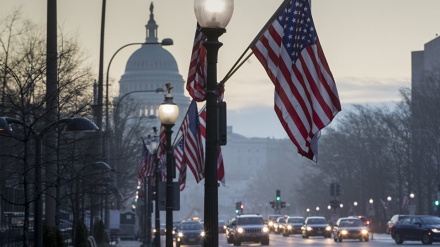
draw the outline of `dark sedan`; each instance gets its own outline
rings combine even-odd
[[[435,216],[423,215],[416,215],[414,216],[409,216],[397,221],[391,229],[391,237],[395,240],[396,244],[401,244],[405,241],[420,241],[424,244],[431,244],[434,242],[440,242],[440,218]]]
[[[331,228],[327,221],[325,217],[315,216],[313,217],[307,217],[304,224],[301,228],[303,238],[309,238],[309,236],[322,236],[325,238],[330,238],[331,236]]]
[[[182,221],[178,227],[177,226],[177,230],[176,247],[180,247],[182,245],[203,245],[204,243],[204,232],[203,225],[198,221]]]
[[[333,227],[333,236],[335,242],[342,242],[343,239],[357,239],[360,241],[369,241],[369,235],[367,226],[359,219],[357,218],[339,218]]]
[[[301,226],[303,225],[305,218],[303,217],[288,217],[285,224],[283,226],[283,236],[288,237],[290,233],[291,234],[301,234]]]

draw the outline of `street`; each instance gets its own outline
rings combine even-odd
[[[299,235],[291,235],[288,237],[284,237],[281,235],[270,233],[270,246],[284,247],[299,246],[346,246],[344,247],[353,246],[361,246],[363,247],[368,246],[373,247],[392,246],[396,246],[395,242],[389,235],[385,234],[374,234],[373,239],[368,242],[361,242],[357,240],[344,240],[340,243],[333,242],[333,238],[329,238],[325,239],[321,237],[311,237],[308,239],[304,239]],[[219,238],[219,245],[224,247],[227,246],[234,246],[231,244],[227,244],[226,237],[222,234]],[[242,243],[241,246],[260,246],[260,243]],[[421,245],[421,242],[416,241],[414,242],[405,242],[404,245],[407,243]]]

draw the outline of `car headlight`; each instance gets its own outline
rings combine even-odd
[[[364,229],[361,231],[361,234],[365,235],[368,234],[368,231]]]
[[[266,227],[263,227],[262,231],[264,232],[268,232],[269,231],[268,227],[264,226]]]
[[[329,226],[328,226],[324,229],[327,231],[331,231],[331,227]]]
[[[183,237],[183,233],[182,232],[178,232],[178,237]]]
[[[348,232],[345,230],[343,230],[340,232],[342,235],[346,235]]]
[[[288,230],[291,230],[292,228],[291,224],[290,226],[289,224],[287,227]]]
[[[307,231],[312,231],[314,229],[311,227],[307,227],[307,229],[306,227]]]
[[[240,228],[237,229],[238,233],[243,233],[244,231],[244,229],[240,227]]]
[[[204,231],[203,230],[200,234],[200,236],[204,237],[205,235]]]
[[[269,222],[269,226],[273,226],[273,222]]]
[[[225,229],[227,229],[227,227],[225,226],[222,227]]]

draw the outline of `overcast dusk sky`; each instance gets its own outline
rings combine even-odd
[[[399,87],[410,87],[411,73],[411,51],[422,50],[424,44],[435,38],[440,32],[439,0],[312,0],[312,13],[318,35],[328,62],[334,76],[343,106],[354,103],[387,103],[399,100]],[[286,137],[273,111],[273,86],[258,60],[253,55],[226,84],[225,100],[228,105],[228,124],[234,126],[234,131],[246,136],[271,137]],[[283,0],[236,0],[234,12],[225,34],[219,38],[224,45],[219,51],[218,72],[219,81],[224,76],[278,7]],[[155,0],[154,5],[155,20],[159,26],[158,33],[159,39],[170,38],[174,39],[174,45],[166,47],[174,56],[178,64],[180,73],[186,81],[196,22],[193,10],[193,0]],[[104,70],[114,52],[125,44],[145,41],[145,26],[149,17],[149,6],[152,0],[108,0],[106,8]],[[58,0],[58,22],[64,33],[77,35],[78,40],[88,55],[90,64],[98,71],[99,59],[99,47],[102,1],[78,0]],[[3,0],[0,4],[0,17],[4,17],[15,9],[21,8],[23,16],[43,25],[46,23],[47,0]],[[110,68],[111,81],[115,92],[129,55],[138,47],[133,46],[125,49],[116,56]],[[262,114],[260,122],[258,114]]]

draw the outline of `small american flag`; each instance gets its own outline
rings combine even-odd
[[[191,170],[197,182],[200,182],[204,177],[204,151],[202,143],[202,139],[201,135],[199,117],[197,108],[197,104],[195,100],[193,100],[190,105],[187,113],[180,128],[182,134],[183,144],[183,148],[184,152],[183,157],[185,163]]]
[[[186,88],[191,97],[198,102],[204,101],[206,97],[205,93],[206,89],[206,49],[203,44],[204,44],[206,40],[206,36],[200,31],[201,25],[197,24],[194,42],[192,52],[189,70]]]
[[[221,146],[218,146],[217,155],[217,173],[218,181],[221,181],[222,184],[225,185],[225,176],[224,163],[221,150]],[[200,116],[200,127],[202,139],[202,142],[205,147],[206,142],[206,107],[201,111]],[[205,148],[203,149],[206,150]]]
[[[186,176],[187,166],[183,158],[184,153],[183,148],[183,139],[180,139],[174,147],[173,155],[174,155],[176,163],[176,166],[179,171],[179,179],[178,179],[180,187],[180,191],[183,191],[186,185]]]
[[[202,102],[206,100],[207,74],[207,53],[206,48],[203,46],[207,39],[205,35],[201,31],[201,26],[197,23],[196,31],[193,46],[186,87],[187,90],[191,97],[198,102]],[[218,84],[218,100],[222,100],[224,96],[224,84]]]
[[[253,52],[262,64],[275,87],[275,111],[288,136],[297,147],[300,154],[310,159],[317,159],[317,139],[320,130],[330,123],[341,108],[336,85],[320,44],[311,15],[309,0],[292,0],[277,13],[277,17],[252,47]]]

